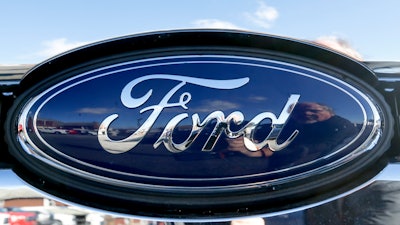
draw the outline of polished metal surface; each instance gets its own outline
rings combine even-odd
[[[137,108],[144,105],[152,94],[152,89],[143,96],[137,99],[131,97],[131,93],[135,87],[139,83],[154,79],[159,80],[172,80],[181,82],[177,86],[173,87],[162,99],[158,104],[146,107],[140,110],[141,114],[147,111],[151,110],[151,114],[139,128],[130,136],[122,140],[114,141],[110,139],[107,133],[111,123],[119,116],[115,114],[108,117],[100,124],[100,128],[98,132],[98,139],[104,150],[113,153],[124,153],[134,148],[147,134],[151,129],[163,110],[174,107],[180,107],[185,110],[189,109],[187,105],[191,100],[192,93],[186,92],[181,94],[178,102],[174,103],[169,103],[174,94],[187,84],[197,85],[203,87],[217,89],[221,90],[238,88],[248,83],[249,79],[245,78],[233,80],[220,80],[204,79],[189,77],[170,75],[151,75],[138,78],[128,83],[123,89],[121,95],[121,101],[124,106],[128,108]],[[222,112],[214,112],[215,116],[209,116],[201,123],[198,114],[193,114],[193,129],[187,140],[177,146],[172,139],[172,132],[180,121],[188,117],[187,112],[176,116],[168,122],[163,132],[154,145],[156,149],[162,141],[166,148],[172,152],[181,152],[187,149],[205,126],[213,119],[217,119],[218,123],[214,129],[218,131],[219,123],[223,122],[226,124],[224,116]],[[203,148],[203,151],[211,151],[221,133],[213,133],[217,137],[212,140],[208,140]]]

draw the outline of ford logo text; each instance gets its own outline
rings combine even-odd
[[[298,131],[294,131],[289,139],[278,145],[277,138],[288,119],[292,110],[300,97],[299,95],[291,95],[287,103],[278,117],[270,112],[264,112],[259,114],[238,131],[232,131],[229,125],[231,121],[240,125],[244,120],[244,115],[238,111],[233,112],[226,117],[222,111],[216,111],[211,113],[201,122],[198,114],[192,114],[192,130],[187,139],[182,143],[177,144],[173,142],[172,136],[172,132],[181,120],[188,118],[188,113],[183,113],[176,116],[169,121],[159,138],[153,146],[156,148],[162,143],[170,152],[181,152],[187,149],[200,133],[207,123],[213,120],[217,122],[210,136],[202,149],[204,151],[211,151],[224,130],[227,138],[236,138],[240,136],[244,136],[244,145],[251,151],[256,151],[267,145],[271,150],[276,151],[280,150],[287,146],[296,135]],[[110,115],[101,123],[98,134],[98,138],[101,145],[105,150],[111,153],[122,153],[128,151],[136,146],[145,136],[150,130],[164,108],[175,107],[180,107],[183,109],[188,109],[187,103],[191,101],[191,94],[187,92],[180,95],[179,102],[173,103],[169,103],[170,98],[183,86],[187,83],[190,83],[204,87],[218,89],[233,89],[244,85],[248,82],[248,78],[226,81],[190,78],[186,77],[169,75],[151,75],[138,79],[136,79],[126,85],[121,94],[121,103],[128,108],[136,108],[142,106],[148,99],[151,95],[152,89],[144,96],[138,99],[132,98],[130,94],[135,85],[141,82],[151,79],[165,79],[181,81],[180,83],[168,92],[162,99],[159,104],[146,107],[140,110],[140,114],[151,109],[152,112],[146,121],[139,127],[137,131],[125,139],[117,141],[112,140],[107,136],[107,131],[111,122],[115,120],[118,116],[117,114]],[[265,119],[271,119],[271,123],[272,129],[264,141],[257,143],[254,140],[254,130],[260,122]]]

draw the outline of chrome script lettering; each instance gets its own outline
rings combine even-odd
[[[202,151],[211,151],[214,147],[223,131],[228,138],[233,138],[244,137],[244,144],[249,151],[256,151],[268,145],[271,150],[278,151],[286,147],[297,135],[298,131],[294,131],[290,137],[282,143],[278,144],[277,139],[286,122],[290,115],[291,111],[301,96],[293,94],[289,98],[278,117],[270,112],[266,112],[260,113],[238,131],[232,131],[230,125],[232,122],[238,125],[242,124],[244,120],[244,115],[238,111],[233,112],[226,117],[223,112],[219,111],[211,112],[202,122],[197,113],[192,115],[192,129],[187,139],[181,143],[174,143],[172,135],[173,131],[179,122],[189,117],[188,113],[182,113],[177,115],[168,122],[160,136],[153,146],[155,149],[162,143],[171,152],[175,153],[184,151],[188,149],[204,128],[211,121],[216,119],[217,122],[211,134],[203,147]],[[103,149],[114,154],[123,153],[132,149],[141,142],[141,141],[151,129],[157,119],[165,108],[180,107],[183,109],[188,109],[187,105],[191,100],[191,94],[187,92],[181,94],[178,102],[170,102],[171,97],[182,87],[188,83],[208,88],[218,89],[222,90],[235,89],[243,86],[249,82],[249,78],[245,78],[226,80],[218,80],[188,77],[175,75],[154,74],[138,78],[128,83],[123,89],[121,93],[121,103],[128,108],[137,108],[145,104],[152,94],[152,88],[140,98],[132,98],[131,93],[136,85],[144,81],[154,79],[181,81],[180,83],[171,89],[162,99],[157,105],[149,106],[140,110],[141,113],[151,110],[151,114],[139,128],[127,138],[120,140],[113,140],[108,137],[107,131],[111,123],[118,118],[118,114],[113,114],[107,117],[101,124],[98,131],[98,140]],[[272,121],[271,125],[272,129],[264,141],[257,143],[254,139],[254,130],[263,119],[268,119]]]

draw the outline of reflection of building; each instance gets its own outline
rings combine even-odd
[[[36,121],[36,125],[39,127],[60,127],[62,123],[58,121],[52,120],[48,119],[50,120],[43,119],[39,119]]]
[[[0,189],[0,207],[13,207],[34,206],[47,206],[51,203],[47,201],[47,200],[43,198],[43,196],[37,193],[24,188],[17,188],[13,189],[8,189],[4,190]]]

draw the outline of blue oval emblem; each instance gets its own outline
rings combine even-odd
[[[374,144],[381,125],[379,111],[363,93],[337,78],[322,72],[288,63],[247,57],[221,56],[216,55],[198,56],[166,57],[126,62],[83,73],[51,87],[36,97],[23,109],[19,124],[22,128],[19,136],[21,144],[45,159],[58,163],[60,168],[77,173],[82,170],[85,176],[101,177],[105,183],[137,186],[143,184],[163,185],[165,181],[174,181],[170,188],[182,187],[199,188],[220,186],[226,189],[228,183],[234,186],[247,184],[241,180],[251,178],[250,186],[255,180],[270,183],[279,183],[312,175],[314,170],[325,171],[348,162]]]
[[[322,200],[312,194],[317,190],[330,197],[351,189],[373,177],[385,163],[385,154],[392,135],[390,113],[380,94],[364,81],[374,81],[374,75],[356,62],[318,47],[288,39],[244,33],[229,33],[218,31],[194,31],[154,34],[117,39],[82,48],[44,63],[33,70],[20,84],[22,90],[7,119],[7,138],[11,153],[20,161],[25,172],[21,172],[24,179],[43,190],[69,200],[105,209],[138,215],[170,217],[189,216],[195,218],[232,216],[241,211],[244,215],[271,212]]]

